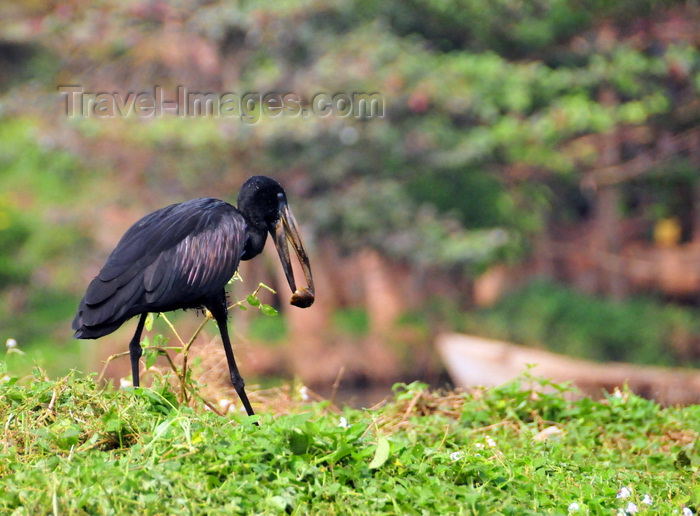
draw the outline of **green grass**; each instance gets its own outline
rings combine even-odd
[[[641,514],[678,514],[685,505],[694,511],[700,495],[694,479],[699,461],[695,447],[700,429],[699,407],[664,408],[626,392],[601,400],[567,401],[566,389],[556,386],[552,394],[535,394],[526,387],[531,380],[512,383],[491,390],[440,395],[419,384],[397,386],[393,399],[373,410],[336,409],[327,402],[305,402],[295,387],[250,395],[260,415],[250,419],[237,411],[225,418],[201,407],[180,406],[167,384],[142,389],[120,390],[98,387],[92,379],[74,374],[49,381],[39,370],[31,377],[18,378],[8,374],[0,385],[0,480],[0,512],[6,514],[503,514],[566,514],[575,502],[579,507],[575,514],[613,514],[634,502]],[[627,499],[616,498],[623,486],[631,492]],[[542,431],[549,428],[553,435],[541,441]],[[648,493],[653,504],[642,503]]]

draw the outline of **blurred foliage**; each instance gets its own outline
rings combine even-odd
[[[251,319],[247,334],[249,338],[259,342],[273,345],[284,342],[285,337],[287,337],[288,331],[284,318],[280,317],[255,317]]]
[[[28,282],[30,275],[30,271],[25,263],[20,258],[20,252],[30,235],[30,231],[23,219],[19,210],[3,199],[0,208],[0,246],[3,250],[0,260],[0,288],[5,289],[14,284],[22,284]]]
[[[367,311],[361,308],[346,308],[336,311],[333,315],[332,322],[334,327],[342,333],[354,337],[363,337],[367,335],[370,329],[369,324],[369,319]]]
[[[673,137],[699,122],[700,58],[695,20],[700,16],[696,4],[680,1],[516,0],[390,1],[369,0],[232,2],[215,0],[66,2],[7,2],[0,6],[0,248],[0,277],[3,333],[29,341],[37,338],[33,328],[21,329],[15,313],[31,313],[38,328],[59,316],[38,312],[29,291],[53,293],[60,299],[77,298],[85,282],[76,270],[94,246],[106,253],[112,240],[95,241],[105,219],[95,213],[108,205],[126,214],[131,206],[147,209],[202,194],[232,199],[243,179],[254,172],[282,179],[292,198],[304,200],[294,210],[307,229],[350,250],[369,245],[422,271],[432,267],[473,274],[497,261],[521,260],[555,204],[553,185],[562,184],[573,191],[604,159],[600,143],[640,127],[646,136],[623,142],[625,160],[653,150],[662,133]],[[91,92],[150,92],[158,85],[172,98],[181,84],[192,92],[294,92],[307,109],[316,93],[380,93],[383,116],[265,116],[258,105],[246,121],[239,117],[65,117],[65,99],[56,88],[76,84]],[[62,301],[60,311],[64,317],[75,308]],[[19,304],[13,285],[25,289]]]
[[[70,153],[55,146],[50,140],[37,138],[34,120],[20,118],[0,119],[0,178],[4,186],[0,196],[0,305],[0,326],[3,330],[3,340],[13,337],[23,344],[30,342],[43,342],[54,345],[54,332],[58,324],[63,324],[72,315],[74,298],[70,288],[75,279],[75,267],[81,250],[85,248],[87,239],[80,231],[77,222],[79,215],[70,204],[80,198],[76,186],[79,181],[83,190],[88,182],[77,158]]]
[[[463,316],[460,325],[464,331],[598,361],[623,361],[659,365],[691,365],[699,362],[696,352],[700,338],[700,317],[697,309],[665,304],[651,297],[637,297],[621,302],[584,294],[572,288],[542,281],[534,283],[504,299],[492,308],[479,310]]]
[[[64,67],[55,71],[54,82],[79,84],[91,92],[107,84],[121,92],[185,84],[190,91],[295,92],[307,104],[316,92],[380,92],[384,101],[385,118],[348,117],[264,119],[252,127],[233,119],[171,120],[71,120],[73,128],[84,137],[104,138],[108,135],[174,159],[154,157],[149,180],[164,183],[174,179],[185,188],[196,188],[201,170],[208,170],[207,182],[223,176],[232,157],[248,168],[278,175],[304,176],[297,189],[310,200],[305,215],[319,233],[330,233],[350,248],[368,244],[413,263],[446,266],[476,264],[522,253],[526,239],[542,227],[542,214],[548,207],[547,176],[565,174],[574,184],[595,158],[565,145],[575,137],[592,133],[610,133],[623,124],[646,124],[671,113],[684,96],[697,94],[700,59],[696,48],[687,41],[661,41],[650,25],[655,17],[678,2],[625,2],[614,6],[607,2],[548,0],[526,3],[512,1],[388,2],[362,0],[319,4],[308,2],[237,4],[225,2],[107,2],[98,7],[45,5],[39,32],[24,38],[64,60]],[[22,35],[22,17],[4,25]],[[495,237],[464,229],[500,230]]]

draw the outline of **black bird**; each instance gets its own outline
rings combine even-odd
[[[231,381],[248,414],[254,414],[244,389],[244,382],[236,365],[227,329],[227,301],[225,287],[238,268],[240,260],[249,260],[261,253],[269,232],[273,238],[288,282],[293,293],[290,303],[301,308],[311,306],[315,296],[309,261],[284,190],[275,180],[263,176],[254,176],[246,181],[239,192],[237,208],[223,201],[211,198],[202,198],[168,206],[145,216],[128,229],[112,252],[98,275],[90,283],[72,324],[77,339],[95,339],[111,333],[132,317],[140,315],[136,330],[129,347],[134,387],[139,385],[139,362],[142,352],[140,341],[147,314],[183,309],[204,308],[209,310],[218,325],[227,359]],[[286,238],[291,242],[305,274],[308,287],[296,288]]]

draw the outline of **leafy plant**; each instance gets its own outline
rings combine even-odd
[[[0,386],[0,420],[3,424],[0,460],[0,509],[5,512],[41,514],[173,513],[244,514],[311,513],[340,514],[489,513],[518,514],[573,514],[629,512],[631,502],[641,514],[669,514],[698,507],[693,475],[697,467],[698,407],[663,407],[623,390],[602,400],[572,399],[570,388],[527,376],[495,389],[466,392],[437,393],[418,383],[396,385],[393,396],[376,410],[337,409],[326,401],[310,402],[283,389],[265,393],[258,427],[238,413],[232,419],[177,402],[178,390],[167,385],[124,392],[73,374],[50,381],[38,368],[32,376],[22,378],[6,375]]]
[[[184,341],[165,313],[159,313],[158,317],[163,319],[174,335],[180,346],[166,346],[168,339],[158,334],[151,340],[147,335],[143,337],[141,344],[143,349],[143,358],[145,362],[146,370],[151,370],[158,356],[164,356],[170,368],[175,375],[179,386],[176,399],[177,403],[186,405],[194,400],[199,400],[210,410],[222,416],[222,412],[199,394],[199,386],[192,376],[192,370],[189,364],[189,354],[191,347],[201,332],[214,316],[206,309],[204,319],[188,340]],[[246,311],[250,307],[258,308],[261,313],[269,317],[277,316],[278,312],[271,306],[260,301],[258,297],[259,291],[264,288],[272,293],[277,293],[265,284],[259,283],[258,287],[243,300],[236,301],[228,306],[229,311],[235,308]],[[113,360],[129,356],[129,350],[108,357],[98,380],[102,379],[108,366]],[[150,313],[147,318],[145,324],[145,329],[150,332],[156,315]],[[170,351],[182,354],[181,366],[177,365],[169,353]],[[168,386],[167,377],[161,384],[161,397],[164,397]],[[237,271],[231,281],[242,280]]]

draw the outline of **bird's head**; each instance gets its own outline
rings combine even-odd
[[[271,234],[280,258],[286,278],[293,293],[290,301],[292,305],[304,308],[311,306],[315,298],[313,282],[308,256],[303,245],[298,227],[292,212],[288,205],[285,191],[277,181],[264,176],[253,176],[242,185],[238,199],[238,208],[254,226],[263,229]],[[292,269],[287,240],[291,243],[303,269],[308,286],[297,289]]]

